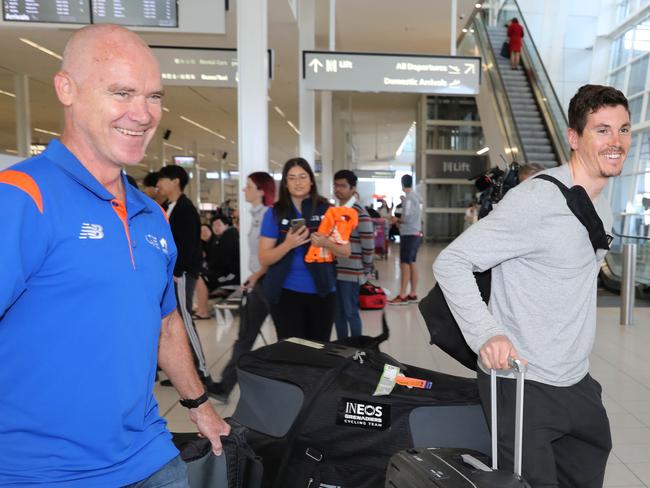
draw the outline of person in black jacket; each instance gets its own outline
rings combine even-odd
[[[201,344],[191,315],[193,295],[202,265],[202,249],[200,235],[200,217],[192,201],[182,192],[190,179],[184,168],[174,165],[168,165],[160,169],[156,186],[160,194],[166,198],[168,203],[166,211],[178,253],[174,271],[174,278],[179,311],[182,316],[200,374],[205,384],[212,383]]]
[[[217,237],[209,254],[208,265],[207,284],[210,291],[221,286],[236,284],[240,283],[239,230],[234,226],[231,218],[224,215],[219,215],[212,222],[212,231]]]
[[[214,236],[208,244],[206,260],[206,266],[201,273],[196,286],[197,303],[196,312],[191,316],[195,320],[206,320],[210,318],[209,303],[209,293],[220,287],[240,284],[240,265],[239,232],[232,224],[232,219],[220,213],[212,222],[211,230]]]

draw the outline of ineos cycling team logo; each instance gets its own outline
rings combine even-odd
[[[337,424],[358,427],[373,430],[385,430],[390,427],[390,405],[356,399],[346,398],[341,398],[338,403],[337,416]]]

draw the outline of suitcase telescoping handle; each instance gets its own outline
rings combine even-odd
[[[508,363],[515,373],[516,379],[516,400],[514,458],[514,471],[516,475],[521,476],[522,470],[523,421],[524,391],[524,382],[526,370],[526,365],[519,360],[513,358],[509,358]],[[497,380],[496,369],[491,369],[491,422],[492,444],[492,467],[494,470],[498,469],[497,454],[498,449],[497,420]]]

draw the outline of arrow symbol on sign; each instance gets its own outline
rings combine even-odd
[[[460,80],[456,79],[449,83],[448,87],[455,87],[460,85],[461,84]]]
[[[467,73],[475,74],[476,70],[476,66],[474,64],[470,63],[466,63],[464,64],[465,68],[464,74],[469,74]]]
[[[452,65],[448,65],[449,69],[452,74],[460,74],[460,68],[457,66]]]
[[[314,73],[318,73],[318,69],[323,67],[324,66],[322,62],[321,61],[317,59],[313,59],[309,64],[309,67],[312,67],[314,71]]]

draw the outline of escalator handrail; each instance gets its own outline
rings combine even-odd
[[[506,138],[511,149],[516,146],[518,152],[517,156],[522,157],[524,161],[527,161],[520,133],[515,119],[513,110],[508,96],[505,90],[505,86],[492,44],[487,33],[487,28],[484,23],[484,20],[479,16],[476,15],[471,19],[476,27],[477,38],[480,38],[481,34],[485,33],[485,39],[480,39],[481,44],[488,44],[484,46],[490,58],[490,62],[494,66],[495,70],[488,70],[488,76],[493,77],[492,71],[495,71],[498,78],[498,83],[500,88],[505,95],[503,98],[505,101],[507,113],[510,114],[509,119],[514,130],[515,145],[510,139],[510,135],[507,130],[505,132]],[[519,158],[512,157],[512,151],[510,155],[514,162]],[[502,112],[501,108],[497,102],[498,112]],[[485,31],[479,33],[480,29],[478,23]],[[505,116],[501,113],[502,120],[505,120]]]
[[[629,235],[621,234],[617,232],[614,230],[612,230],[612,234],[613,234],[618,237],[623,238],[633,239],[650,241],[650,236],[645,236]]]

